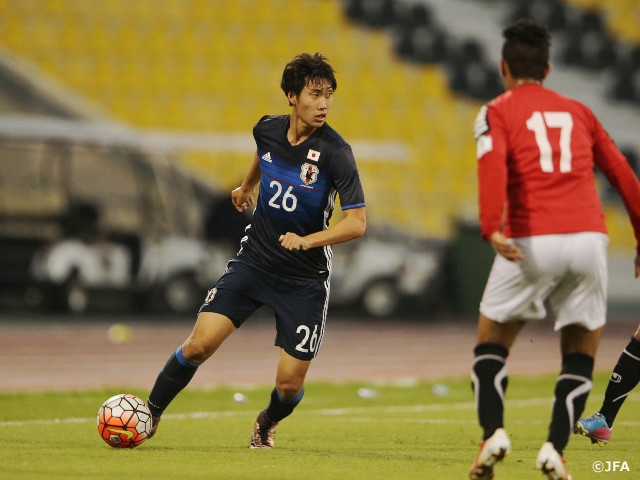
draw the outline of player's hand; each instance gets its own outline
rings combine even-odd
[[[640,254],[637,254],[635,258],[635,278],[636,278],[640,277]]]
[[[286,234],[280,236],[279,240],[282,247],[290,251],[308,250],[310,247],[310,243],[302,237],[296,234],[291,232],[287,232]]]
[[[232,202],[234,206],[239,212],[243,212],[249,208],[249,207],[253,206],[255,202],[252,191],[247,191],[242,189],[242,187],[238,187],[231,192]]]
[[[490,238],[490,242],[496,252],[504,257],[508,260],[516,263],[520,263],[524,256],[520,248],[516,245],[510,242],[509,239],[499,232],[494,232]]]

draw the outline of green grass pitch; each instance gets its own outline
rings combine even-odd
[[[449,390],[445,396],[432,393],[435,384],[444,382],[423,381],[415,384],[311,383],[307,385],[305,398],[293,415],[279,424],[274,451],[251,450],[247,447],[252,424],[259,410],[266,406],[270,387],[218,388],[210,390],[187,389],[175,400],[166,413],[157,435],[136,449],[113,449],[100,439],[96,426],[96,413],[102,402],[115,393],[134,393],[146,399],[146,391],[117,390],[62,393],[19,394],[0,394],[0,479],[101,479],[124,478],[147,479],[264,479],[319,480],[464,479],[477,452],[481,432],[476,420],[469,379],[445,382]],[[541,479],[542,475],[534,468],[537,451],[545,439],[550,413],[554,376],[511,378],[507,394],[506,427],[512,439],[513,452],[496,469],[496,478],[511,480]],[[640,461],[637,430],[640,425],[640,395],[632,393],[618,417],[611,442],[603,448],[592,444],[584,437],[573,435],[565,452],[568,467],[574,479],[640,478]],[[586,410],[589,414],[599,407],[607,378],[605,374],[598,374]],[[356,392],[363,387],[377,390],[375,398],[360,398]],[[246,395],[245,403],[235,403],[232,396],[238,390]],[[608,472],[596,473],[593,467],[599,461]]]

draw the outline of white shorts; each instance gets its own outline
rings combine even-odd
[[[514,243],[520,247],[525,257],[518,265],[496,254],[480,305],[480,312],[490,319],[500,323],[518,320],[539,320],[546,318],[545,300],[549,300],[549,305],[555,317],[555,331],[559,330],[565,326],[573,324],[581,325],[592,331],[605,325],[607,301],[607,257],[608,235],[596,232],[581,232],[570,234],[544,235],[513,239]]]

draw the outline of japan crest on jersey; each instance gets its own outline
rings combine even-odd
[[[217,293],[217,288],[212,288],[212,289],[208,291],[204,303],[210,303],[213,299],[214,298],[216,293]]]
[[[319,171],[318,166],[308,163],[304,163],[301,167],[301,171],[300,176],[301,180],[306,184],[304,185],[309,185],[316,182]]]

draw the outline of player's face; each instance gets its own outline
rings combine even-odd
[[[319,128],[325,123],[328,111],[332,104],[333,98],[333,90],[328,82],[310,83],[305,86],[295,100],[294,107],[298,118],[313,128]]]

